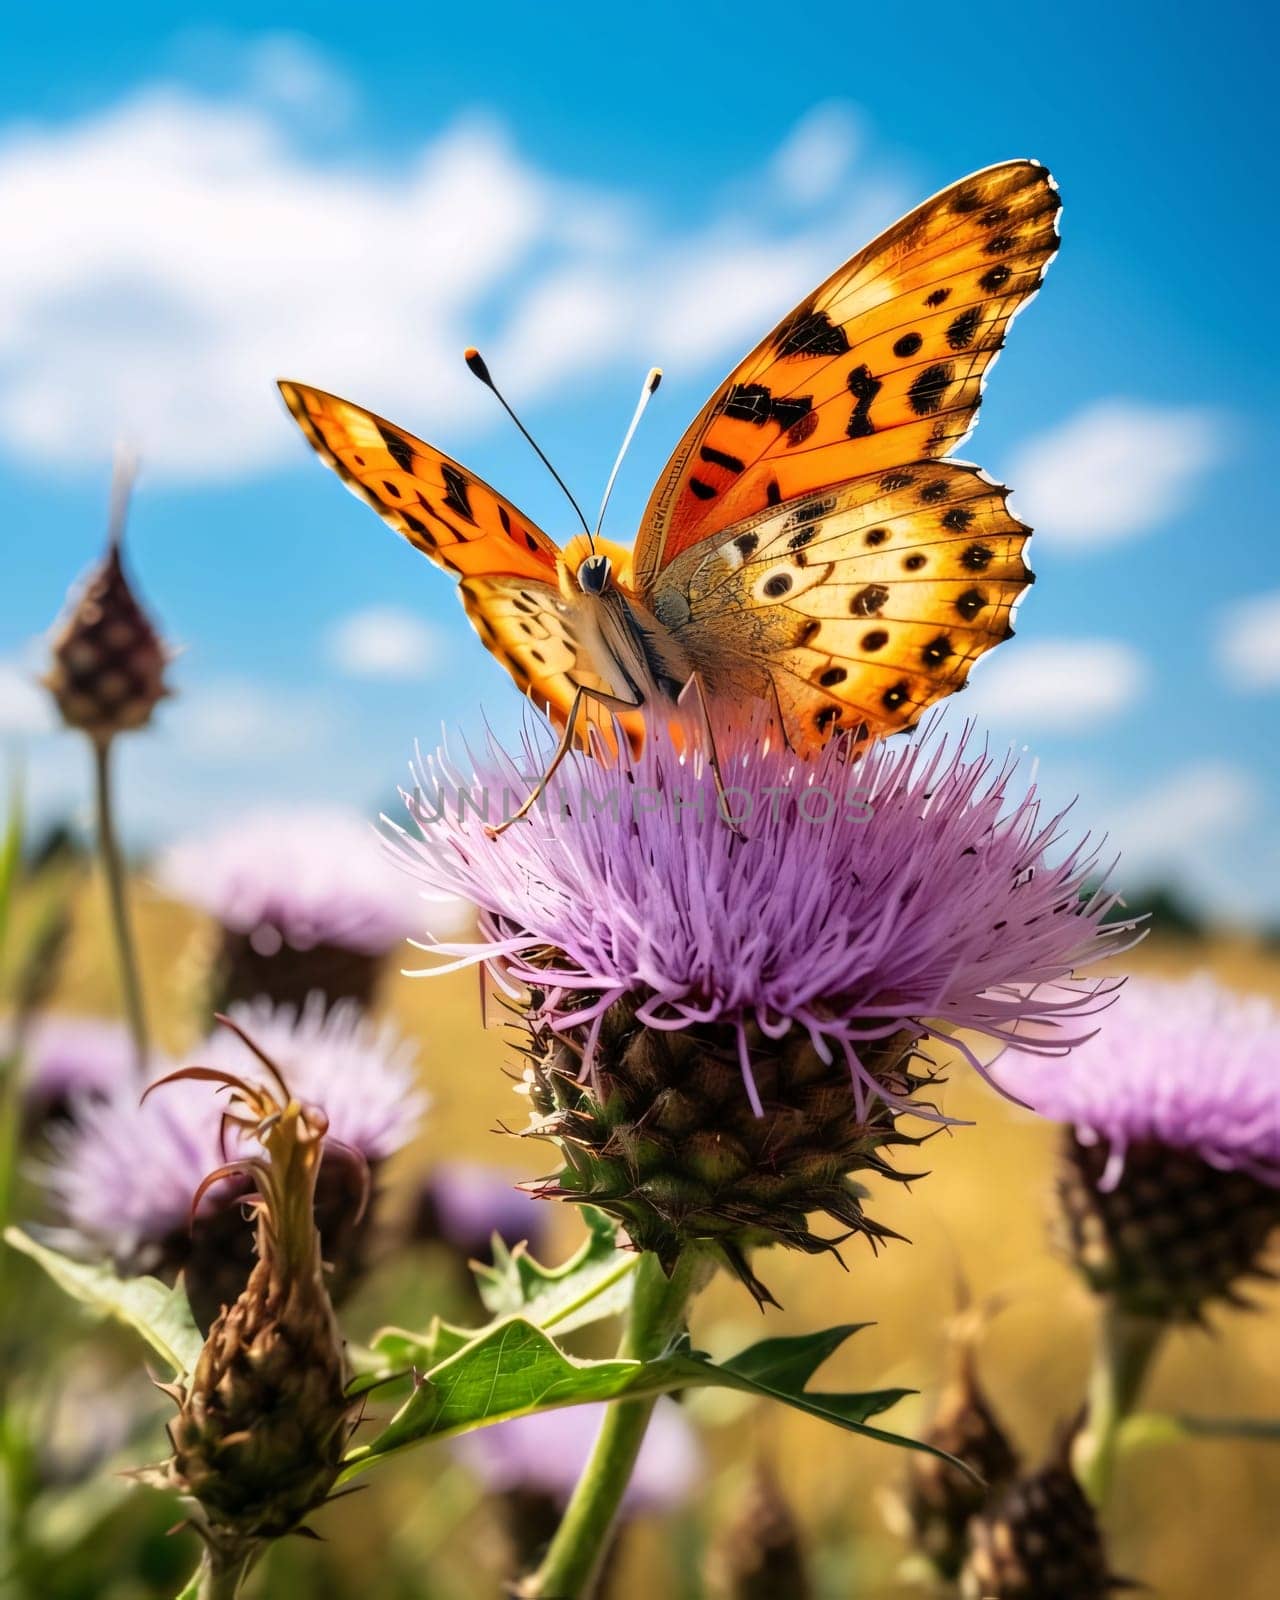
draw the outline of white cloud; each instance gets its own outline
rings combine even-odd
[[[1263,806],[1259,778],[1248,770],[1226,762],[1208,761],[1179,768],[1141,794],[1113,817],[1113,835],[1122,850],[1125,872],[1132,882],[1135,870],[1179,872],[1230,844],[1240,830],[1256,822]]]
[[[971,693],[965,696],[964,713],[1028,733],[1086,731],[1102,720],[1130,709],[1145,691],[1149,671],[1145,659],[1127,643],[1109,639],[1049,640],[1013,643],[979,662],[971,680]]]
[[[0,736],[34,736],[49,732],[56,725],[50,695],[36,680],[34,673],[21,661],[0,660]]]
[[[352,613],[333,624],[326,637],[326,648],[330,659],[338,669],[352,676],[388,679],[419,679],[436,664],[439,652],[439,640],[436,630],[413,612],[394,606],[374,606]]]
[[[1054,430],[1032,439],[1018,451],[1009,467],[1008,481],[1015,486],[1017,512],[1035,526],[1040,537],[1071,547],[1097,547],[1141,534],[1182,511],[1192,498],[1202,475],[1223,458],[1226,448],[1225,431],[1217,414],[1201,408],[1157,406],[1110,398],[1088,407]]]
[[[329,707],[318,697],[234,679],[222,679],[192,689],[182,695],[180,714],[173,718],[173,734],[185,756],[201,761],[257,763],[313,753],[325,740],[333,725]]]
[[[843,103],[829,103],[814,108],[797,124],[773,158],[769,174],[782,194],[800,205],[815,205],[827,199],[838,189],[855,157],[859,141],[858,121],[851,108]]]
[[[24,219],[0,259],[0,447],[27,464],[67,466],[67,440],[87,466],[106,458],[120,433],[138,446],[152,478],[232,479],[301,457],[274,390],[275,376],[298,376],[348,394],[423,431],[460,432],[495,422],[495,412],[462,365],[461,349],[477,341],[517,400],[623,363],[681,362],[683,376],[704,362],[729,360],[900,207],[901,195],[859,170],[856,205],[846,176],[854,145],[849,112],[823,107],[798,127],[774,165],[708,202],[702,222],[680,231],[642,213],[626,194],[589,189],[533,167],[494,120],[465,116],[397,160],[364,163],[304,151],[295,138],[299,107],[341,99],[333,68],[301,39],[271,34],[235,57],[235,94],[212,98],[173,84],[151,85],[104,112],[68,123],[0,126],[0,214]],[[823,199],[820,216],[778,215],[778,185]]]
[[[1247,692],[1280,687],[1280,590],[1240,600],[1221,616],[1218,631],[1218,654],[1221,668],[1236,689]]]

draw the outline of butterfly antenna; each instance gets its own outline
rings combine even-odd
[[[596,535],[600,533],[608,504],[621,466],[629,448],[643,414],[652,396],[657,390],[662,379],[662,370],[655,367],[646,376],[640,397],[609,477],[601,504],[595,530]]]
[[[581,508],[566,484],[500,391],[495,383],[484,359],[475,347],[469,347],[464,353],[464,358],[469,369],[494,395],[551,474],[565,495],[578,517],[589,540],[593,539],[591,532]]]

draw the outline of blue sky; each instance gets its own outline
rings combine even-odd
[[[613,501],[612,533],[629,537],[661,462],[714,381],[807,289],[903,209],[973,168],[1019,154],[1050,164],[1064,192],[1063,249],[1041,296],[1016,326],[965,454],[1015,486],[1039,580],[1022,610],[1018,637],[980,670],[962,709],[1031,751],[1053,799],[1080,793],[1079,817],[1125,847],[1131,881],[1172,876],[1224,914],[1280,919],[1280,561],[1274,529],[1274,231],[1263,154],[1275,141],[1269,22],[1231,0],[1206,17],[1187,8],[1074,6],[1068,19],[925,5],[784,13],[766,6],[391,8],[302,8],[212,7],[185,22],[158,6],[25,14],[9,25],[0,70],[0,538],[0,735],[26,744],[34,802],[48,813],[81,794],[81,750],[48,731],[30,681],[41,632],[100,542],[112,441],[128,435],[146,461],[129,540],[138,583],[183,652],[159,733],[130,743],[123,770],[134,837],[167,837],[267,798],[383,803],[404,770],[413,740],[486,712],[510,724],[516,699],[469,631],[445,579],[399,542],[309,457],[271,388],[281,372],[347,393],[451,449],[558,535],[570,529],[554,487],[460,361],[475,341],[581,499],[595,501],[646,366],[667,371]]]

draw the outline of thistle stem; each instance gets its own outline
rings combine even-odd
[[[592,1451],[541,1566],[520,1592],[525,1600],[588,1600],[595,1591],[611,1542],[617,1514],[634,1467],[656,1400],[651,1399],[611,1402]],[[668,1280],[655,1254],[644,1253],[636,1270],[630,1314],[618,1353],[624,1359],[647,1360],[659,1357],[684,1323],[687,1303],[695,1286],[698,1259],[690,1252],[680,1258]]]
[[[1097,1335],[1089,1388],[1087,1422],[1073,1449],[1073,1464],[1080,1483],[1095,1506],[1101,1508],[1110,1493],[1123,1425],[1136,1406],[1166,1326],[1161,1319],[1136,1315],[1121,1308],[1110,1298],[1104,1302]]]
[[[149,1050],[147,1029],[139,971],[129,915],[124,866],[115,828],[112,788],[111,752],[114,740],[94,740],[98,847],[107,887],[110,917],[122,993],[129,1026],[133,1039],[137,1071],[140,1079],[144,1078]]]
[[[206,1544],[198,1567],[176,1600],[237,1600],[243,1581],[255,1563],[260,1550],[259,1546],[238,1544],[228,1545],[213,1537]]]

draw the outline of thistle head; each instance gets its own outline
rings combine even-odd
[[[51,661],[43,679],[66,726],[84,732],[96,745],[105,745],[117,734],[146,727],[158,702],[169,693],[164,677],[170,656],[124,569],[122,551],[123,523],[134,470],[129,462],[119,464],[113,492],[112,523],[107,548],[99,563],[91,570],[51,640]]]
[[[653,729],[643,751],[608,765],[570,753],[531,816],[494,839],[486,806],[528,792],[523,766],[494,746],[475,772],[460,771],[444,752],[419,768],[409,805],[420,837],[400,836],[402,856],[431,891],[467,898],[480,908],[479,939],[428,943],[448,963],[485,962],[508,994],[520,1029],[532,1136],[553,1141],[563,1162],[534,1192],[594,1204],[619,1218],[631,1243],[668,1261],[687,1248],[711,1249],[761,1295],[746,1255],[766,1242],[823,1251],[854,1232],[876,1241],[888,1233],[864,1215],[861,1175],[893,1176],[888,1153],[921,1138],[902,1119],[942,1120],[930,1101],[934,1049],[954,1047],[982,1066],[957,1029],[1002,1044],[1029,1018],[1043,1025],[1058,1052],[1084,1035],[1082,1019],[1106,997],[1107,983],[1073,982],[1070,972],[1124,935],[1129,925],[1104,923],[1114,899],[1082,887],[1095,862],[1086,846],[1058,849],[1063,819],[1042,817],[1033,793],[1017,792],[1013,767],[926,733],[916,744],[875,746],[854,760],[838,743],[804,763],[753,724],[727,733],[719,745],[723,792],[702,752]],[[825,1212],[836,1235],[817,1233],[807,1219]],[[532,740],[526,766],[537,773],[545,755]]]
[[[1187,982],[1132,978],[1100,1021],[1098,1032],[1061,1063],[1011,1051],[998,1066],[1000,1081],[1035,1110],[1064,1124],[1059,1165],[1056,1234],[1060,1245],[1092,1288],[1132,1314],[1162,1320],[1199,1320],[1214,1300],[1241,1302],[1240,1283],[1262,1272],[1265,1254],[1280,1217],[1280,1015],[1265,999],[1233,993],[1204,975]]]

